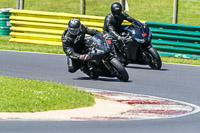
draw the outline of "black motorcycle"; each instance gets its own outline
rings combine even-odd
[[[83,63],[80,69],[82,71],[88,75],[90,77],[95,79],[99,77],[99,76],[110,77],[116,77],[121,81],[126,82],[129,80],[129,76],[126,70],[119,60],[117,59],[115,54],[114,53],[114,46],[111,39],[107,38],[104,37],[102,33],[99,33],[95,35],[90,37],[86,37],[86,45],[88,48],[90,52],[91,58],[89,61]]]
[[[161,58],[160,57],[158,53],[153,47],[151,41],[152,37],[152,33],[147,25],[140,23],[142,22],[137,21],[129,25],[122,25],[121,30],[121,36],[125,37],[125,40],[123,45],[115,45],[116,47],[116,52],[120,61],[126,66],[130,63],[137,64],[141,64],[148,65],[153,69],[159,70],[161,68],[162,64]]]

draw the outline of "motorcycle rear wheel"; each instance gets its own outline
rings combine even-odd
[[[126,70],[123,65],[119,62],[120,61],[115,58],[112,58],[110,62],[114,69],[117,74],[117,78],[121,81],[123,82],[127,82],[129,80],[129,76]]]
[[[161,58],[160,57],[157,51],[152,47],[149,49],[148,50],[149,56],[151,61],[148,65],[153,69],[158,70],[161,68],[162,64]]]

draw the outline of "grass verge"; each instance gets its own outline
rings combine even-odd
[[[47,45],[43,45],[27,44],[21,43],[9,42],[9,39],[12,37],[8,36],[0,36],[0,49],[3,50],[10,50],[23,51],[38,52],[49,53],[64,54],[62,47],[63,46],[57,46]]]
[[[84,91],[78,90],[78,89],[71,86],[62,84],[44,81],[40,81],[34,80],[24,79],[9,77],[0,76],[0,87],[1,85],[0,94],[0,112],[34,112],[52,110],[60,110],[76,108],[90,106],[92,106],[95,102],[92,94]]]
[[[171,57],[161,56],[162,62],[171,63],[185,64],[194,65],[200,65],[200,60],[196,59],[181,58],[175,57]]]
[[[157,22],[163,22],[172,23],[173,17],[173,1],[175,0],[126,0],[128,1],[129,11],[126,11],[128,14],[136,19]],[[68,13],[79,14],[80,12],[80,0],[46,0],[37,0],[37,2],[34,0],[25,0],[24,10],[29,10],[45,11],[56,12],[63,12]],[[179,0],[178,9],[178,23],[181,24],[200,25],[200,4],[199,0]],[[113,2],[120,2],[120,0],[86,0],[86,15],[105,16],[110,12],[110,7]],[[17,0],[0,0],[0,8],[16,8]]]

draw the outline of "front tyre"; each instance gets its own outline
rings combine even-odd
[[[114,69],[116,73],[117,78],[121,81],[123,82],[127,82],[129,80],[129,76],[126,70],[123,65],[119,62],[120,61],[115,58],[112,58],[110,62]]]
[[[96,79],[100,76],[99,75],[92,71],[87,71],[89,72],[84,72],[92,79]]]
[[[148,64],[152,69],[159,70],[161,68],[162,64],[161,58],[160,57],[157,51],[152,47],[149,49],[148,48],[148,53],[150,61]]]

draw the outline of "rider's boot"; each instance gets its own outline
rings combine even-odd
[[[72,59],[67,56],[67,58],[68,70],[70,73],[74,73],[80,68],[74,67],[72,60]]]

